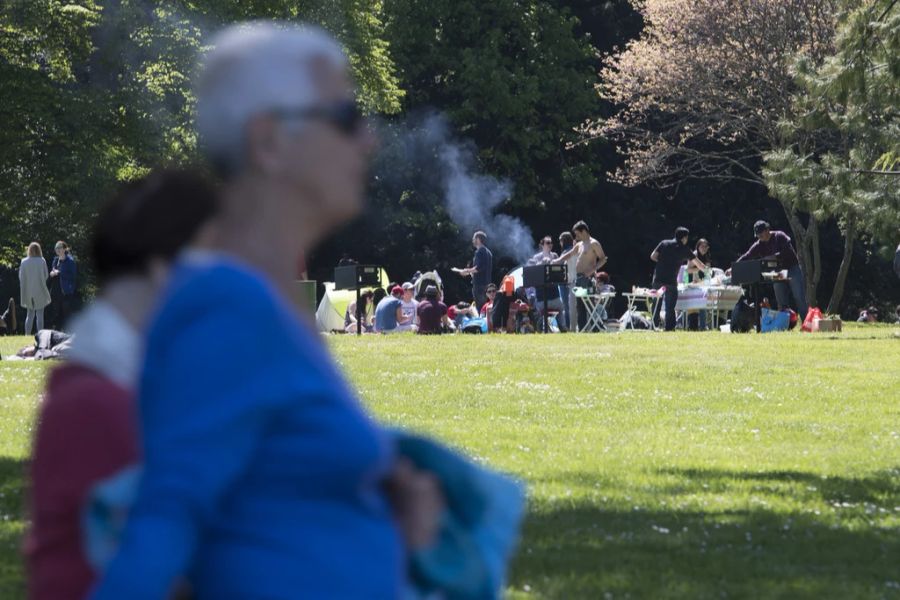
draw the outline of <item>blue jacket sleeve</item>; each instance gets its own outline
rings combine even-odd
[[[76,279],[77,269],[75,261],[70,256],[69,260],[60,261],[59,265],[61,288],[64,294],[69,295],[74,294],[76,286]]]
[[[94,600],[156,600],[167,597],[175,581],[187,572],[201,532],[220,501],[246,470],[268,420],[280,409],[286,395],[281,390],[285,365],[266,350],[281,332],[270,302],[245,289],[224,289],[200,285],[186,303],[176,300],[160,313],[149,337],[140,397],[145,461],[143,478],[117,555],[113,560],[93,596]],[[242,313],[260,316],[255,322],[240,321],[233,316]]]

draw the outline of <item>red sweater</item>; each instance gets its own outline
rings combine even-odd
[[[24,541],[30,600],[83,600],[94,582],[95,574],[87,562],[82,549],[81,512],[88,492],[96,483],[137,461],[139,455],[132,393],[95,371],[76,364],[67,364],[55,369],[50,376],[45,397],[41,407],[31,466],[31,484],[30,511],[33,523]]]

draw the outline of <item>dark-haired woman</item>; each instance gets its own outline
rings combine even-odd
[[[370,289],[360,294],[360,300],[358,306],[356,301],[353,301],[349,304],[345,313],[344,326],[347,333],[357,333],[357,322],[361,321],[362,325],[361,332],[371,332],[373,329],[372,316],[374,303],[373,300],[373,293]]]
[[[133,395],[139,373],[142,341],[140,335],[166,277],[169,262],[194,239],[217,210],[214,192],[203,180],[184,172],[160,172],[130,184],[101,212],[96,225],[91,249],[102,288],[99,298],[73,321],[74,342],[67,363],[51,372],[38,421],[31,470],[32,492],[30,496],[31,527],[25,545],[30,600],[85,599],[96,577],[83,549],[82,511],[93,486],[139,460]]]
[[[690,269],[694,281],[703,281],[712,265],[709,242],[705,238],[701,238],[696,242],[694,256],[707,267],[707,271],[701,271],[695,268]],[[701,310],[697,313],[688,315],[688,325],[690,329],[707,330],[707,310]]]

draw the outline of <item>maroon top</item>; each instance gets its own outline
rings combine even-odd
[[[418,333],[423,334],[440,334],[442,331],[442,317],[448,314],[448,308],[444,303],[431,299],[425,299],[419,303],[417,310],[419,320]]]
[[[791,243],[791,239],[786,233],[777,230],[773,230],[769,240],[765,242],[757,240],[744,255],[737,259],[737,262],[753,259],[759,259],[774,256],[778,257],[781,268],[789,269],[799,263],[797,255]]]
[[[29,600],[83,600],[94,582],[95,574],[87,562],[82,549],[81,513],[87,492],[99,481],[136,462],[139,456],[132,394],[96,371],[76,364],[66,364],[52,371],[40,411],[31,466],[31,486],[30,509],[32,525],[26,537],[24,549],[27,567]]]

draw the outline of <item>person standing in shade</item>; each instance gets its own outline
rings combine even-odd
[[[476,248],[471,267],[465,268],[454,268],[453,271],[463,275],[472,277],[472,294],[479,312],[487,300],[486,291],[487,287],[492,281],[492,252],[486,247],[487,235],[482,231],[478,231],[473,234],[472,244]]]
[[[805,278],[796,253],[791,243],[791,239],[785,232],[777,230],[773,231],[767,221],[759,220],[754,225],[754,233],[757,239],[745,254],[738,258],[735,262],[772,257],[777,257],[780,268],[787,270],[789,282],[775,282],[774,289],[780,309],[784,310],[790,307],[792,298],[801,323],[805,319],[808,309]]]
[[[55,246],[55,256],[52,263],[52,269],[48,275],[52,278],[56,278],[59,283],[60,294],[60,302],[57,313],[57,317],[54,327],[61,330],[65,327],[68,319],[75,308],[75,304],[77,284],[77,270],[76,263],[70,252],[69,247],[64,241],[58,241]]]
[[[676,324],[675,306],[678,298],[678,292],[677,277],[680,267],[686,263],[701,270],[706,266],[699,260],[695,256],[688,246],[689,230],[683,227],[677,227],[674,238],[661,241],[650,255],[651,260],[656,263],[653,279],[653,288],[665,287],[665,293],[664,298],[666,314],[665,319],[665,331],[674,331]],[[657,299],[657,313],[659,309],[659,303]]]
[[[32,336],[32,326],[36,321],[37,331],[44,329],[44,310],[51,302],[50,292],[47,286],[48,272],[47,263],[43,257],[41,248],[38,243],[34,242],[28,246],[27,255],[21,262],[19,270],[20,292],[20,305],[26,309],[25,335]]]

